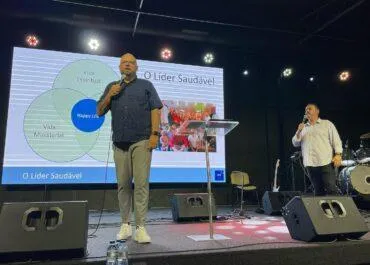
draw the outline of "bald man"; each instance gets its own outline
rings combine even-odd
[[[319,116],[320,111],[317,104],[311,103],[305,107],[305,116],[307,120],[299,124],[296,132],[292,139],[292,142],[295,147],[301,147],[303,159],[303,163],[308,172],[308,176],[313,186],[315,195],[323,196],[324,195],[335,195],[339,193],[336,183],[334,168],[341,166],[342,144],[340,137],[336,128],[333,123],[328,120],[322,119]]]
[[[134,55],[127,53],[120,58],[119,70],[124,78],[120,81],[116,81],[109,84],[98,102],[97,109],[97,113],[100,117],[110,110],[112,115],[113,147],[117,181],[118,187],[118,199],[122,222],[121,228],[117,235],[117,239],[127,239],[132,236],[131,215],[132,199],[134,203],[136,228],[134,238],[139,243],[150,243],[151,239],[145,228],[145,221],[148,208],[149,190],[149,174],[152,154],[152,150],[156,147],[159,139],[160,111],[162,107],[162,103],[153,85],[150,81],[138,78],[136,74],[138,69],[137,61]],[[132,179],[134,179],[134,192],[132,189]]]

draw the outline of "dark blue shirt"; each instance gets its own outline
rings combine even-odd
[[[112,97],[110,105],[107,110],[110,110],[112,115],[112,120],[113,142],[123,142],[134,143],[149,138],[151,133],[151,110],[162,108],[162,103],[152,83],[147,80],[137,78],[128,84],[123,83],[123,90],[116,96]],[[112,85],[119,83],[116,81],[109,84],[106,88],[98,103],[105,97]]]

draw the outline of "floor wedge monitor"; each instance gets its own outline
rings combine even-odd
[[[7,202],[2,204],[0,210],[0,238],[5,240],[0,240],[0,257],[7,258],[17,257],[17,259],[39,257],[77,257],[83,257],[86,251],[88,227],[88,212],[87,201],[56,201],[52,202]]]
[[[308,197],[303,196],[299,197],[295,197],[281,210],[290,234],[293,239],[309,242],[314,241],[330,241],[339,238],[357,239],[368,232],[368,228],[363,217],[360,213],[351,197],[343,196],[326,196]]]

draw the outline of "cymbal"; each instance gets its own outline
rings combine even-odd
[[[362,134],[360,137],[360,139],[370,139],[370,132],[368,133]]]

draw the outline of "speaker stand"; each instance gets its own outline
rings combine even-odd
[[[248,215],[246,210],[242,209],[237,209],[233,210],[232,214],[233,218],[239,220],[239,219],[241,220],[246,219],[250,219],[253,217],[249,215]]]

